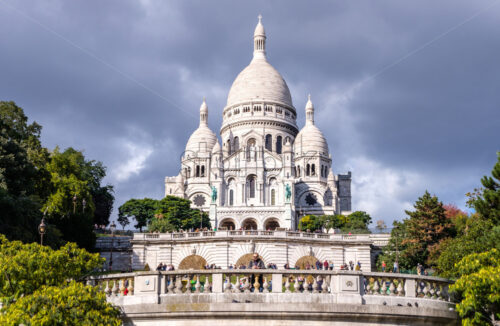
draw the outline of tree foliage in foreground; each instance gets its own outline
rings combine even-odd
[[[57,250],[36,243],[24,244],[19,241],[8,241],[5,236],[0,235],[0,299],[3,303],[3,307],[0,313],[0,325],[18,325],[22,323],[29,325],[120,325],[119,311],[106,302],[105,295],[94,288],[76,282],[81,281],[95,269],[102,266],[104,260],[97,254],[92,254],[83,249],[78,248],[74,243],[69,243]]]
[[[500,251],[496,249],[492,250],[477,254],[477,253],[466,256],[456,266],[460,277],[451,288],[459,297],[460,301],[457,305],[457,311],[462,319],[462,325],[492,325],[494,320],[500,320]]]
[[[23,324],[28,325],[86,325],[90,326],[97,325],[121,325],[120,311],[107,302],[105,294],[97,288],[72,281],[68,284],[60,287],[52,286],[44,286],[37,290],[32,294],[21,298],[7,307],[4,312],[4,314],[0,314],[0,325],[15,326]]]

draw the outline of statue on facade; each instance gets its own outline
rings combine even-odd
[[[211,186],[212,191],[211,196],[212,203],[216,203],[217,197],[217,190],[215,186]]]
[[[289,184],[286,184],[285,187],[285,198],[287,203],[289,203],[291,198],[292,193],[291,188]]]

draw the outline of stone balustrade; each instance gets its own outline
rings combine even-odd
[[[229,230],[227,231],[214,231],[192,232],[160,233],[135,233],[133,240],[147,240],[151,241],[160,240],[183,240],[205,238],[222,238],[239,237],[286,238],[290,239],[297,238],[315,239],[327,241],[369,241],[376,242],[377,245],[382,246],[386,245],[390,236],[389,234],[380,235],[382,234],[339,234],[317,233],[312,233],[292,231],[277,231],[255,230]]]
[[[189,270],[112,274],[88,278],[87,284],[96,286],[105,293],[109,302],[119,307],[124,314],[124,325],[196,325],[201,320],[208,320],[212,323],[227,324],[228,320],[243,325],[253,325],[267,321],[287,320],[287,325],[302,325],[305,319],[320,325],[329,325],[333,322],[340,325],[350,325],[354,323],[393,325],[448,325],[457,323],[457,315],[448,293],[450,281],[441,278],[392,273],[381,273],[346,271],[296,270],[217,270]]]
[[[347,271],[297,270],[271,270],[267,269],[257,270],[240,269],[236,270],[189,270],[114,274],[104,275],[87,279],[87,284],[97,286],[109,297],[118,296],[149,295],[202,294],[215,293],[293,293],[297,295],[305,295],[313,293],[328,295],[343,293],[354,294],[364,298],[373,297],[386,297],[419,298],[448,302],[450,298],[448,287],[451,281],[442,278],[393,273],[382,273]]]

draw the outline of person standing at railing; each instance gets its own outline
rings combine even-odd
[[[249,263],[248,268],[251,269],[265,269],[265,265],[264,263],[259,257],[258,253],[254,253],[252,259]],[[258,279],[260,286],[261,287],[263,283],[263,278],[262,274],[259,274]],[[252,274],[251,279],[251,284],[252,288],[254,287],[255,279],[255,274]],[[260,290],[259,288],[258,291]]]
[[[399,270],[399,266],[398,261],[395,261],[393,267],[393,273],[397,273]]]
[[[385,261],[382,261],[381,268],[382,266],[382,272],[385,272],[386,268],[386,264]]]

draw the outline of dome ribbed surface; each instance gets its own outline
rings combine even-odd
[[[314,154],[319,153],[324,155],[328,155],[328,145],[326,140],[324,136],[320,130],[313,124],[308,124],[301,130],[295,139],[294,144],[294,152],[298,155]]]
[[[205,125],[200,125],[198,129],[196,129],[190,137],[188,141],[185,150],[188,155],[190,151],[192,153],[205,152],[211,152],[211,151],[218,140],[214,132],[209,128]]]
[[[263,58],[258,60],[253,60],[237,77],[233,83],[228,95],[227,106],[230,106],[244,102],[259,100],[272,101],[284,104],[288,106],[293,107],[291,95],[288,87],[285,81],[278,71]]]

